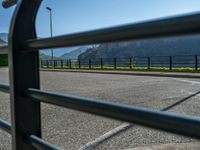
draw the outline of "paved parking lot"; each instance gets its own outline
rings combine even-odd
[[[145,77],[139,76],[117,75],[95,74],[83,73],[49,72],[41,72],[41,88],[44,90],[53,91],[87,97],[100,99],[133,105],[157,109],[161,109],[183,99],[200,91],[200,80],[196,79],[179,79],[163,77]],[[50,105],[42,104],[42,121],[43,137],[51,143],[58,145],[62,149],[73,150],[77,149],[94,140],[104,134],[123,124],[123,122],[113,120],[76,111]],[[198,142],[189,138],[177,136],[162,132],[148,129],[134,125],[133,127],[105,141],[92,149],[98,150],[102,149],[115,150],[127,149],[137,147],[158,145],[161,144],[175,143]],[[200,115],[200,106],[199,102],[200,98],[198,94],[189,98],[184,102],[170,111],[178,112],[191,115]],[[0,93],[0,117],[6,120],[10,121],[9,96],[6,94]],[[4,150],[11,149],[10,144],[11,136],[0,130],[0,149]],[[0,82],[7,83],[8,81],[8,70],[5,68],[0,69]]]

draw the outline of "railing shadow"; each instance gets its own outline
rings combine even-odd
[[[197,92],[182,99],[174,103],[173,104],[162,109],[160,110],[162,111],[166,111],[171,109],[179,105],[184,102],[197,95],[200,94],[200,91]]]

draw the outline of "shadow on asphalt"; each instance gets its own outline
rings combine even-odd
[[[184,102],[197,95],[200,94],[200,91],[197,92],[182,99],[174,103],[173,104],[162,109],[161,110],[161,111],[165,111],[170,110],[170,109],[179,105]]]

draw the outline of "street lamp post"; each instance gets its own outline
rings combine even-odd
[[[52,22],[52,9],[50,7],[46,7],[47,11],[48,10],[50,14],[50,29],[51,39],[53,35]],[[53,64],[54,57],[53,50],[53,49],[51,49],[51,54],[52,66]]]

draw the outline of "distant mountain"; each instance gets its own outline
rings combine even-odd
[[[2,45],[6,43],[4,41],[0,39],[0,45]]]
[[[53,49],[54,51],[54,59],[77,59],[80,54],[86,51],[89,47],[85,46],[81,47],[74,49],[65,48]],[[42,50],[44,51],[40,51],[40,58],[43,59],[51,59],[51,54],[50,50]],[[60,55],[61,54],[63,55]]]
[[[8,40],[8,34],[6,33],[0,33],[0,40],[6,42],[7,44]]]
[[[80,54],[86,51],[89,47],[85,46],[81,47],[77,47],[67,48],[59,48],[53,49],[54,51],[54,58],[59,59],[67,59],[71,58],[72,59],[77,59]],[[45,59],[51,59],[51,54],[50,49],[46,50],[41,50],[40,53],[40,58]],[[1,44],[6,44],[8,41],[8,34],[6,33],[0,33],[0,44],[3,45]]]
[[[55,57],[59,57],[66,53],[73,51],[73,50],[77,48],[55,48],[53,49],[54,55]],[[48,50],[41,50],[42,53],[50,56],[51,54],[51,49],[46,49]]]
[[[3,45],[7,43],[7,41],[5,41],[6,37],[6,35],[5,34],[1,34],[0,32],[0,45]]]
[[[132,57],[137,56],[145,56],[143,57],[152,56],[165,56],[186,55],[200,55],[200,35],[195,35],[197,36],[178,37],[168,38],[163,38],[146,40],[142,40],[125,42],[121,42],[109,43],[101,44],[97,47],[88,49],[86,52],[82,53],[79,57],[81,59],[85,59],[106,58]]]
[[[54,51],[54,55],[55,57],[59,57],[63,55],[72,51],[77,50],[77,47],[73,47],[71,48],[59,48],[53,49]],[[6,33],[0,33],[0,44],[3,44],[8,42],[8,34]],[[43,56],[40,57],[46,56],[44,57],[47,58],[48,54],[50,57],[51,53],[50,55],[50,49],[46,50],[42,50],[40,54]],[[43,55],[41,54],[45,54]]]
[[[46,60],[51,60],[51,56],[45,54],[40,52],[39,56],[41,58],[39,59]]]
[[[86,51],[89,47],[87,47],[83,46],[83,47],[78,48],[70,52],[66,53],[59,57],[59,58],[64,59],[78,59],[78,56]]]

